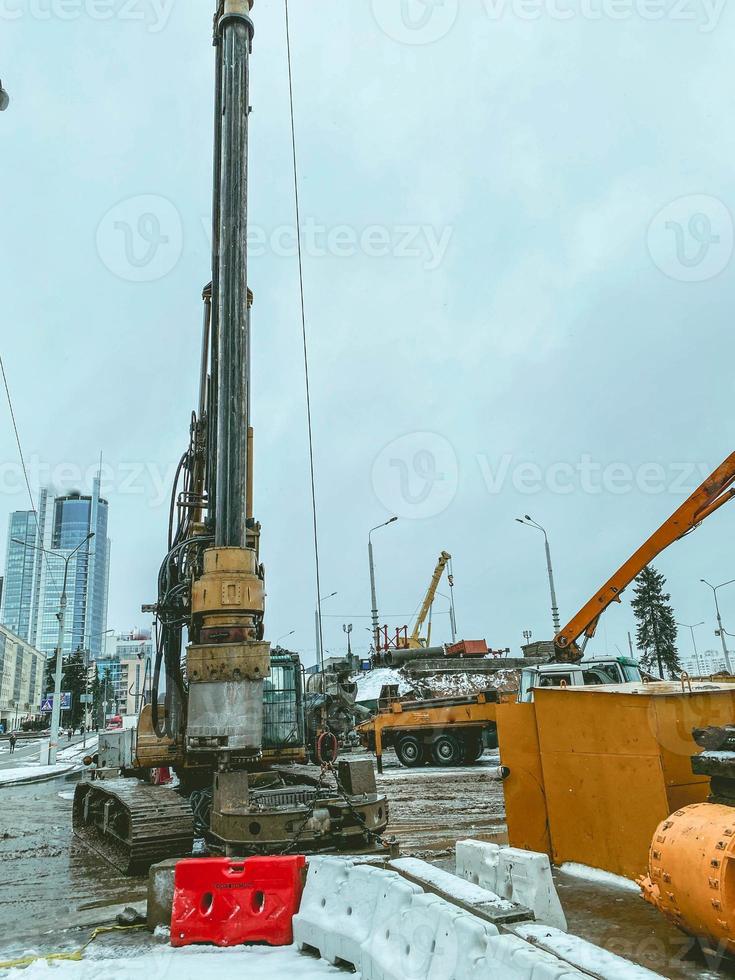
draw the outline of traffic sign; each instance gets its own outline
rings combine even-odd
[[[53,709],[54,694],[48,693],[42,698],[41,705],[41,712],[51,712]],[[71,707],[72,696],[71,692],[62,692],[61,710],[69,710]]]

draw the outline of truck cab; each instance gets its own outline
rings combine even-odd
[[[536,687],[565,687],[642,682],[642,677],[638,663],[630,658],[600,658],[596,657],[574,663],[551,663],[535,667],[527,667],[522,671],[518,701],[529,702],[533,701],[533,692]]]

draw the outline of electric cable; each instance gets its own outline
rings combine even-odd
[[[309,364],[305,301],[300,198],[299,194],[297,149],[296,142],[292,62],[289,9],[289,1],[285,0],[285,17],[290,115],[295,210],[299,281],[301,322],[303,345],[309,458],[316,586],[316,601],[321,667],[323,663],[323,634],[320,597],[321,593],[320,563],[314,457],[314,448]]]

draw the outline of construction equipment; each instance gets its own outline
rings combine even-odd
[[[549,854],[554,863],[576,862],[634,879],[646,873],[652,834],[671,812],[707,799],[709,788],[706,777],[692,773],[690,756],[698,750],[690,733],[695,726],[719,725],[735,711],[735,688],[723,683],[663,682],[535,688],[533,701],[499,703],[496,710],[501,759],[509,774],[503,784],[510,845]]]
[[[698,527],[703,521],[735,496],[735,453],[732,453],[711,475],[623,564],[592,598],[588,601],[557,635],[554,641],[557,661],[573,663],[582,659],[587,642],[594,636],[601,614],[614,602],[620,602],[623,591],[656,557],[670,545]],[[580,646],[579,641],[583,635],[584,639]]]
[[[210,850],[232,856],[287,850],[297,842],[300,850],[342,845],[359,848],[376,839],[387,823],[387,801],[376,793],[373,771],[350,773],[366,763],[343,763],[338,777],[294,765],[306,762],[302,669],[296,656],[273,656],[264,635],[265,574],[259,556],[261,527],[253,517],[253,431],[250,425],[251,380],[250,326],[253,295],[247,285],[247,225],[249,65],[254,29],[250,15],[254,0],[219,0],[214,23],[216,60],[212,283],[204,289],[204,320],[198,411],[192,415],[189,445],[178,466],[170,509],[168,550],[159,574],[157,602],[151,608],[157,618],[157,644],[152,701],[140,714],[132,768],[96,771],[96,778],[77,786],[73,811],[75,832],[125,871],[136,870],[160,859],[189,853],[194,832],[206,839]],[[150,769],[172,765],[179,778],[179,793],[124,776],[145,776]],[[187,629],[188,644],[182,659],[182,630]],[[357,796],[344,789],[347,783],[360,785]]]
[[[497,690],[488,690],[472,696],[408,702],[394,701],[381,708],[377,716],[358,726],[357,730],[364,744],[376,754],[378,771],[382,772],[383,747],[393,746],[400,763],[413,769],[430,761],[439,766],[452,766],[477,763],[486,747],[497,748],[496,713],[499,696]]]
[[[644,898],[676,926],[699,939],[702,945],[717,953],[723,951],[735,955],[735,790],[735,724],[694,729],[693,738],[703,752],[692,756],[691,765],[693,774],[710,779],[710,791],[707,801],[680,808],[663,820],[654,833],[650,847],[648,874],[639,879]]]
[[[496,711],[499,701],[515,700],[509,695],[501,696],[497,690],[489,689],[472,696],[446,697],[407,702],[398,701],[397,690],[394,697],[381,695],[378,715],[359,725],[357,732],[365,746],[376,753],[378,771],[382,772],[382,747],[393,746],[400,762],[411,769],[432,761],[441,767],[477,763],[485,748],[498,749],[498,740]],[[641,680],[640,670],[634,661],[623,658],[597,658],[577,665],[548,664],[525,668],[522,672],[517,701],[532,702],[536,688],[555,687],[574,687]]]
[[[376,641],[379,648],[377,652],[387,652],[391,650],[419,650],[430,648],[431,632],[431,622],[429,621],[426,637],[422,637],[421,633],[431,610],[444,570],[451,559],[451,555],[443,550],[440,555],[410,635],[407,626],[397,630],[394,638],[389,639],[387,626],[383,628],[384,642],[380,643],[380,630],[376,630]]]

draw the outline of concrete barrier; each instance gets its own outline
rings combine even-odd
[[[300,911],[293,920],[294,938],[298,949],[313,948],[332,964],[340,961],[353,965],[364,980],[528,980],[578,980],[585,975],[557,957],[514,936],[500,934],[496,926],[421,888],[389,870],[356,864],[346,859],[324,857],[311,859]]]
[[[536,921],[563,931],[567,931],[567,924],[553,880],[548,855],[480,841],[467,840],[458,842],[456,846],[456,871],[461,877],[508,900],[527,907],[533,911]]]
[[[299,913],[294,917],[294,940],[300,950],[307,946],[317,950],[324,959],[331,963],[342,960],[360,969],[362,946],[371,935],[380,932],[383,923],[398,918],[402,909],[409,906],[413,896],[422,893],[420,887],[404,880],[396,873],[338,858],[318,857],[310,860],[306,886]]]

